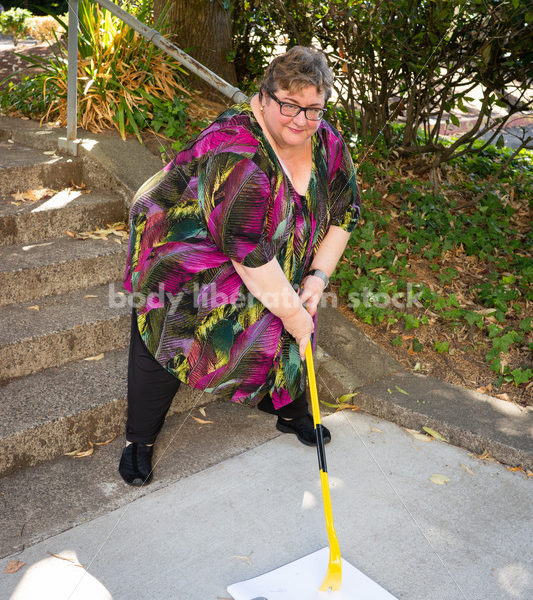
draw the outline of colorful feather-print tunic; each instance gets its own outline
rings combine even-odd
[[[288,404],[304,389],[303,366],[296,342],[284,329],[281,321],[248,292],[232,264],[231,259],[249,267],[260,267],[276,257],[290,284],[299,285],[309,269],[316,249],[332,224],[351,232],[359,219],[360,203],[352,160],[340,134],[324,120],[312,138],[313,156],[312,174],[306,196],[301,196],[295,191],[253,114],[249,101],[229,109],[186,146],[173,161],[147,181],[138,191],[131,206],[129,252],[124,283],[135,301],[140,335],[157,361],[184,383],[239,403],[256,404],[268,392],[276,409]]]

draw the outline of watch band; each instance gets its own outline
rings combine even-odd
[[[319,269],[313,269],[309,271],[308,275],[312,275],[320,278],[324,283],[324,289],[326,289],[329,283],[329,278],[325,272]]]

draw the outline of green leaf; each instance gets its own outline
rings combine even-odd
[[[501,361],[500,359],[496,357],[491,361],[490,368],[493,371],[497,373],[501,373],[502,368]]]
[[[446,438],[436,431],[428,427],[424,426],[423,429],[425,431],[434,438],[441,441],[445,442],[449,442]]]
[[[482,327],[483,323],[483,319],[482,315],[479,314],[474,311],[465,311],[464,315],[463,315],[465,319],[468,323],[471,326],[475,324],[480,328]]]
[[[404,314],[405,329],[408,330],[419,327],[419,320],[411,314],[409,313]]]
[[[450,113],[449,117],[450,117],[451,122],[456,126],[458,127],[460,126],[460,122],[457,116],[451,113]]]
[[[327,402],[322,400],[320,400],[320,404],[321,404],[327,407],[332,408],[338,408],[338,405],[334,403]]]
[[[351,393],[342,395],[337,401],[337,402],[341,404],[346,403],[352,398],[358,394],[358,392],[354,392],[356,393]]]
[[[503,328],[491,323],[491,324],[488,325],[489,335],[489,339],[495,338],[495,337],[499,335],[503,332]]]
[[[440,354],[445,352],[449,352],[449,342],[443,342],[435,341],[434,344],[434,349]]]
[[[405,395],[409,395],[409,393],[401,388],[397,385],[395,385],[395,390]]]
[[[419,352],[423,350],[423,344],[416,338],[414,338],[412,342],[412,348],[414,352]]]
[[[515,385],[517,386],[524,383],[527,383],[533,375],[533,371],[529,368],[525,369],[518,368],[511,371],[511,374]]]
[[[519,328],[526,333],[530,332],[532,328],[532,317],[529,317],[522,319],[519,324]]]

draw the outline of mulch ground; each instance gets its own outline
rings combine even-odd
[[[53,55],[51,47],[48,43],[32,43],[20,42],[15,48],[12,44],[0,46],[0,89],[6,86],[6,82],[1,84],[7,76],[14,75],[9,81],[20,81],[23,75],[31,75],[42,70],[32,66],[18,54],[29,56],[48,57]]]

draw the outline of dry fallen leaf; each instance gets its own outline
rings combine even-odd
[[[94,445],[97,446],[102,446],[110,444],[110,443],[116,439],[117,435],[118,434],[114,434],[110,439],[103,442],[94,442]]]
[[[430,477],[430,481],[434,483],[439,485],[443,485],[447,484],[450,480],[447,476],[440,474],[435,474]]]
[[[432,429],[428,427],[424,426],[423,429],[425,431],[430,435],[436,439],[437,439],[441,441],[448,442],[448,440],[443,436],[439,433]]]
[[[47,245],[51,245],[55,242],[44,242],[46,243],[35,244],[23,246],[22,249],[24,251],[28,251],[38,247],[49,246]]]
[[[488,451],[484,451],[481,455],[476,455],[477,457],[478,458],[482,460],[494,460],[494,459],[490,454]]]
[[[467,472],[472,475],[475,473],[469,468],[469,467],[464,464],[461,464],[461,467]]]
[[[524,469],[520,466],[514,467],[506,466],[507,470],[514,472],[520,471],[519,472],[525,473]]]
[[[83,565],[73,559],[66,557],[50,552],[47,553],[53,557],[69,562],[76,566],[83,568],[85,568]]]
[[[24,196],[25,201],[34,202],[38,199],[37,198],[33,190],[28,189],[25,193]]]
[[[12,195],[12,196],[18,204],[24,202],[24,194],[19,191],[17,193],[13,194]]]
[[[88,294],[83,297],[85,298],[98,298],[98,296],[93,294]]]
[[[214,423],[214,421],[201,419],[196,417],[192,415],[191,415],[194,420],[201,424],[209,424]]]
[[[94,446],[91,441],[89,443],[92,447],[85,451],[80,451],[75,454],[74,453],[74,458],[78,458],[91,456],[94,452]]]
[[[94,452],[94,445],[90,440],[89,442],[90,448],[87,450],[75,450],[70,452],[66,452],[65,455],[68,456],[72,456],[75,458],[86,457],[92,455]]]
[[[7,565],[4,571],[4,573],[11,574],[15,573],[22,568],[25,564],[26,563],[16,560],[11,560]]]
[[[344,410],[350,410],[355,411],[360,410],[360,407],[358,406],[347,403],[342,403],[337,405],[336,412]]]
[[[371,427],[371,431],[374,432],[378,433],[382,433],[382,430],[379,429],[375,427]]]
[[[108,240],[108,236],[112,234],[116,236],[122,240],[127,240],[129,236],[125,222],[118,222],[111,224],[106,224],[107,228],[103,229],[99,229],[81,232],[74,234],[67,232],[72,237],[83,240],[88,239],[101,239],[106,241]]]
[[[27,309],[39,311],[40,309],[41,308],[37,305],[34,305],[26,307]]]
[[[199,411],[202,415],[202,416],[206,417],[207,416],[206,413],[205,409],[202,406],[201,408],[200,406]]]
[[[233,555],[232,558],[236,558],[247,562],[251,567],[252,565],[251,559],[247,556],[245,556]]]
[[[502,400],[509,402],[511,401],[509,394],[505,393],[500,394],[496,395],[496,397]]]
[[[104,353],[100,353],[100,354],[93,356],[85,358],[84,360],[89,361],[95,361],[100,360],[104,358]]]
[[[29,202],[33,203],[45,198],[53,196],[56,192],[53,190],[46,188],[40,188],[35,190],[29,189],[26,192],[22,193],[20,191],[15,194],[11,194],[15,201],[11,202],[12,204],[19,205]]]

